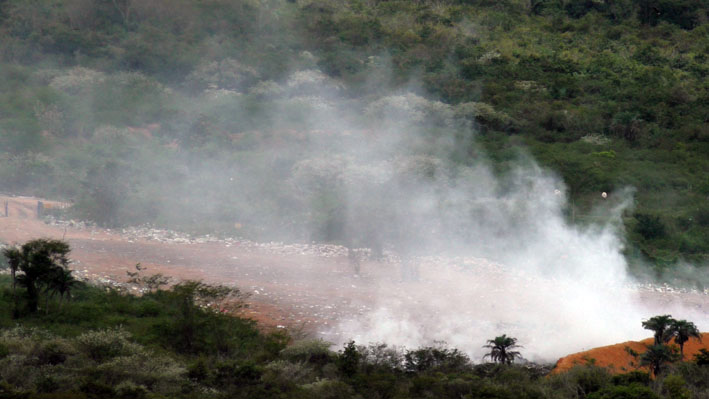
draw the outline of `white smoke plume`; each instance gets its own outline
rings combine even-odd
[[[701,328],[708,329],[706,313],[667,301],[645,302],[643,288],[628,275],[624,251],[622,214],[633,207],[633,189],[618,189],[608,197],[599,192],[594,224],[581,226],[570,222],[564,211],[568,206],[564,183],[549,170],[544,170],[521,151],[511,170],[497,175],[483,156],[465,166],[450,164],[448,137],[426,137],[426,127],[459,125],[459,112],[466,107],[478,110],[474,104],[453,107],[408,93],[376,99],[364,111],[381,124],[378,140],[344,150],[340,155],[324,157],[299,163],[295,175],[328,171],[320,181],[343,191],[348,205],[347,227],[352,245],[367,244],[367,236],[357,243],[358,236],[376,233],[400,259],[400,269],[361,283],[377,288],[372,310],[344,321],[328,334],[339,343],[353,339],[362,344],[380,342],[411,348],[440,341],[468,352],[475,361],[482,357],[484,341],[505,333],[518,338],[529,360],[548,361],[576,351],[648,336],[650,332],[641,328],[641,321],[655,315],[668,313],[694,321]],[[427,154],[410,154],[419,146],[433,149]]]
[[[649,301],[629,276],[623,252],[624,238],[622,214],[633,206],[633,189],[610,189],[607,199],[598,194],[593,223],[582,225],[569,220],[566,187],[552,171],[543,169],[520,148],[516,157],[499,165],[489,161],[476,140],[475,120],[483,119],[504,127],[512,119],[489,104],[478,102],[450,105],[429,99],[414,90],[389,93],[385,87],[370,96],[347,97],[342,84],[312,67],[294,72],[281,82],[261,81],[244,88],[233,77],[255,75],[234,62],[204,66],[207,86],[194,109],[205,119],[189,128],[178,142],[144,144],[144,139],[127,129],[97,129],[93,138],[121,151],[127,165],[140,165],[141,174],[119,169],[110,178],[112,190],[126,176],[143,186],[145,203],[152,198],[165,198],[164,202],[149,209],[161,220],[195,223],[202,218],[223,220],[226,226],[240,225],[251,238],[291,241],[329,241],[370,252],[374,258],[363,263],[359,284],[374,293],[361,314],[355,314],[327,332],[326,337],[339,344],[353,338],[359,343],[380,342],[412,348],[439,340],[468,352],[474,361],[481,358],[485,341],[503,333],[518,338],[523,354],[530,360],[552,360],[567,353],[650,335],[641,328],[641,320],[664,313],[694,321],[703,330],[709,329],[705,308],[690,309],[670,299]],[[221,145],[233,151],[222,151],[214,137],[206,141],[202,129],[209,132],[211,120],[225,125]],[[372,60],[373,82],[386,81],[386,68]],[[87,73],[77,87],[116,78]],[[211,78],[207,71],[223,68],[240,72]],[[131,212],[145,210],[141,203],[124,207]],[[72,86],[62,80],[54,81],[61,88]],[[374,260],[382,253],[388,261]]]

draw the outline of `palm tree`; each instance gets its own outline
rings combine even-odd
[[[508,337],[504,334],[501,336],[496,337],[492,340],[488,340],[486,345],[482,347],[490,349],[490,353],[485,355],[483,358],[490,357],[492,361],[502,364],[511,364],[515,358],[523,358],[519,351],[511,351],[511,349],[517,348],[522,346],[516,345],[517,340],[516,338]]]
[[[672,350],[669,346],[662,344],[659,344],[648,347],[647,351],[641,355],[641,365],[645,365],[649,366],[654,376],[657,377],[661,371],[664,364],[675,361],[677,359],[677,355]]]
[[[683,352],[683,347],[686,342],[691,338],[697,338],[701,343],[702,336],[699,330],[694,323],[684,320],[674,320],[669,329],[671,335],[674,336],[675,341],[680,347],[680,351],[681,359],[685,358],[684,357]]]
[[[660,316],[656,316],[642,322],[642,326],[646,329],[654,331],[654,345],[660,345],[666,343],[670,341],[672,337],[670,330],[671,325],[675,320],[669,315],[664,315]]]
[[[59,306],[60,311],[62,306],[65,295],[66,295],[68,300],[71,296],[71,289],[80,283],[74,278],[71,270],[63,269],[57,269],[55,274],[51,280],[50,285],[54,293],[58,293],[60,297]]]

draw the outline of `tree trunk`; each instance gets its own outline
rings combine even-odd
[[[16,269],[12,267],[11,271],[12,279],[13,282],[12,287],[12,294],[14,306],[13,314],[13,318],[18,318],[19,316],[19,301],[16,294],[16,283],[17,285],[16,276]]]
[[[36,312],[38,308],[38,303],[39,299],[37,290],[33,282],[27,284],[27,291],[28,309],[30,313]]]

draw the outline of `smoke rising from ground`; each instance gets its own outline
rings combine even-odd
[[[198,123],[140,130],[102,127],[93,132],[86,154],[104,151],[116,160],[90,167],[86,178],[97,217],[114,210],[107,224],[142,219],[171,225],[206,226],[263,240],[328,241],[368,251],[373,260],[364,265],[361,282],[378,287],[374,310],[344,321],[327,335],[340,343],[354,337],[359,343],[380,342],[411,347],[445,341],[479,359],[486,340],[504,333],[518,338],[527,359],[548,360],[580,349],[648,336],[640,325],[641,320],[663,312],[691,320],[707,330],[706,316],[683,308],[649,307],[639,301],[624,258],[622,213],[633,205],[632,190],[614,190],[606,200],[598,193],[594,224],[580,226],[568,221],[565,184],[550,171],[542,169],[521,149],[498,169],[476,142],[476,119],[504,122],[507,117],[488,104],[472,102],[453,106],[429,99],[414,90],[391,92],[381,89],[369,96],[351,97],[338,82],[313,68],[296,71],[281,82],[261,81],[236,89],[207,87],[194,100]],[[367,280],[368,267],[395,267],[384,280]],[[380,58],[371,59],[372,81],[386,80]],[[117,85],[140,81],[136,74],[108,78]],[[376,262],[383,255],[397,262]],[[76,153],[77,163],[91,163]],[[68,82],[62,90],[74,89]]]
[[[349,141],[345,147],[316,143],[318,150],[294,165],[289,182],[308,195],[332,189],[341,203],[331,237],[351,247],[382,246],[400,259],[400,276],[389,280],[364,283],[378,285],[375,310],[345,321],[332,332],[344,341],[354,337],[359,343],[380,342],[411,347],[442,341],[468,351],[475,360],[481,357],[484,340],[505,333],[519,338],[530,360],[549,360],[580,349],[648,336],[639,322],[656,314],[667,313],[694,321],[704,329],[707,315],[677,306],[641,303],[623,255],[623,225],[620,216],[633,205],[632,189],[617,190],[606,200],[599,194],[595,214],[597,222],[586,226],[573,225],[564,214],[566,205],[565,185],[549,171],[543,170],[522,151],[505,174],[496,174],[479,148],[473,148],[474,161],[464,164],[451,162],[457,144],[453,138],[457,131],[472,131],[471,119],[486,105],[471,103],[453,107],[409,93],[399,93],[372,100],[364,109],[371,137],[364,135],[361,126],[338,126],[340,121],[357,120],[336,106],[315,108],[309,121],[316,129],[360,133],[359,140]],[[494,260],[495,266],[471,257]]]

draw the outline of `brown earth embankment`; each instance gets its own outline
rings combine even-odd
[[[600,347],[566,356],[558,360],[551,374],[558,374],[569,370],[577,365],[593,364],[597,366],[607,368],[613,373],[620,373],[629,372],[635,370],[648,370],[639,366],[639,358],[637,359],[630,352],[641,354],[645,352],[648,346],[653,344],[653,338],[648,338],[641,341],[630,341],[608,346]],[[693,338],[684,344],[684,356],[685,360],[691,360],[703,348],[709,350],[709,333],[703,333],[701,341]]]

